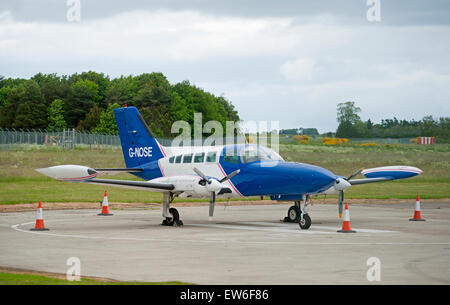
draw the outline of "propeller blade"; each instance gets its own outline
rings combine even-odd
[[[215,192],[211,192],[210,202],[209,209],[209,215],[211,221],[214,213],[215,199]]]
[[[342,218],[343,208],[344,197],[344,193],[343,191],[339,191],[338,207],[339,213],[339,218]]]
[[[239,169],[235,171],[234,171],[225,177],[220,180],[219,182],[222,183],[230,179],[239,173],[240,173],[240,169]]]
[[[203,180],[208,182],[209,184],[210,182],[210,180],[198,169],[194,167],[193,170],[196,174],[200,176]]]
[[[362,168],[358,170],[348,177],[346,180],[349,180],[360,174],[364,169],[365,168]]]

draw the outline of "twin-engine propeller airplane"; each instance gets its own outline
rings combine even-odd
[[[164,219],[163,225],[177,226],[182,224],[178,211],[169,207],[175,197],[210,198],[209,217],[213,216],[216,197],[231,198],[251,196],[269,196],[273,200],[296,202],[289,209],[285,221],[298,222],[301,229],[308,229],[312,223],[308,213],[311,196],[323,194],[339,194],[338,207],[341,216],[345,190],[354,185],[407,178],[423,173],[419,168],[404,166],[392,166],[359,170],[349,177],[339,176],[324,168],[303,163],[287,162],[276,152],[263,146],[250,144],[239,144],[219,146],[179,147],[164,147],[160,145],[135,107],[126,107],[114,110],[125,161],[127,168],[92,168],[76,165],[64,165],[38,169],[40,173],[56,179],[73,182],[80,182],[162,192],[163,196],[162,214]],[[97,175],[108,172],[128,172],[146,181],[98,179]],[[361,173],[367,178],[353,179]]]

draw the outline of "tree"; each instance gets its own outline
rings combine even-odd
[[[15,114],[11,127],[22,129],[45,129],[47,126],[47,111],[44,97],[39,87],[35,82],[30,80],[14,89],[12,89],[8,97],[8,106],[16,111],[10,111]]]
[[[109,105],[107,109],[101,112],[100,121],[96,128],[92,131],[95,133],[104,134],[118,134],[118,131],[117,127],[114,113],[114,109],[116,109],[120,108],[120,105],[116,104],[111,104],[113,105]]]
[[[199,112],[203,113],[203,122],[211,120],[219,121],[225,129],[226,121],[239,121],[239,116],[233,105],[223,96],[218,97],[185,81],[172,85],[162,73],[146,73],[135,76],[123,76],[110,80],[106,74],[89,71],[80,74],[64,75],[38,73],[29,80],[17,78],[0,78],[0,127],[13,128],[41,128],[54,127],[55,122],[47,122],[51,105],[56,100],[62,101],[63,107],[63,115],[68,128],[75,127],[79,130],[90,131],[94,130],[100,122],[102,114],[111,104],[137,106],[147,123],[158,136],[173,136],[170,129],[174,121],[181,120],[187,121],[193,127],[194,112]],[[100,126],[97,130],[104,127]]]
[[[100,121],[102,111],[101,110],[95,103],[94,105],[86,115],[84,120],[80,121],[80,122],[77,127],[77,130],[84,131],[92,131],[97,126]]]
[[[81,79],[72,84],[71,89],[68,100],[66,104],[67,109],[66,112],[66,120],[69,127],[76,127],[80,120],[84,119],[86,115],[93,106],[94,104],[98,104],[100,99],[99,92],[97,84],[89,80],[83,80]]]
[[[170,111],[171,116],[173,117],[174,121],[177,120],[188,121],[190,117],[189,110],[187,106],[185,101],[179,96],[177,92],[173,92],[171,96]]]
[[[67,127],[66,120],[65,122],[64,115],[64,103],[61,99],[57,99],[53,101],[48,109],[48,125],[47,130],[52,131],[58,131],[62,130]]]
[[[339,103],[337,107],[337,120],[339,123],[346,122],[353,124],[360,120],[360,118],[358,114],[361,110],[360,108],[355,106],[355,102],[348,101],[348,102],[343,103]]]
[[[134,105],[134,100],[136,96],[139,89],[139,81],[135,78],[137,77],[129,76],[126,77],[122,76],[119,78],[113,79],[111,82],[106,95],[106,102],[109,106],[109,104],[117,103],[122,106],[125,104]]]
[[[357,123],[361,122],[360,118],[358,114],[361,110],[359,107],[356,107],[354,102],[349,101],[344,103],[339,103],[337,107],[337,121],[340,122],[336,132],[336,136],[345,138],[348,137],[359,137],[361,134],[361,132],[358,132]],[[359,128],[362,125],[358,124]]]

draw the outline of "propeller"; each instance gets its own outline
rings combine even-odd
[[[196,174],[202,178],[201,182],[200,183],[211,193],[210,197],[209,214],[210,220],[212,219],[214,212],[215,203],[216,197],[216,192],[218,192],[223,188],[222,183],[225,182],[233,177],[241,171],[239,169],[235,171],[234,171],[219,181],[215,179],[210,179],[202,172],[198,169],[194,167],[193,170]]]
[[[362,168],[356,171],[347,178],[338,178],[336,181],[336,186],[338,186],[343,180],[349,186],[345,187],[343,186],[345,185],[340,186],[340,190],[338,187],[335,188],[339,190],[338,205],[339,218],[342,218],[343,211],[344,197],[344,190],[350,186],[349,180],[359,175],[364,169],[365,168]]]
[[[235,171],[234,171],[225,177],[220,180],[219,182],[221,183],[225,182],[233,177],[239,173],[240,173],[240,169],[239,169]]]
[[[361,173],[364,169],[365,168],[362,168],[358,170],[351,175],[346,179],[347,181],[355,177]]]

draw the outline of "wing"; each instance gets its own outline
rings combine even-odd
[[[99,173],[113,173],[126,172],[130,173],[135,172],[141,172],[145,171],[141,168],[97,168],[93,170],[97,171]]]
[[[121,187],[125,188],[134,189],[144,190],[156,192],[164,192],[171,191],[175,188],[173,184],[155,183],[144,181],[119,180],[109,179],[91,179],[83,181],[85,183],[89,183],[103,185]]]
[[[395,179],[388,177],[379,177],[377,178],[373,178],[357,179],[353,179],[348,181],[351,185],[355,185],[371,183],[377,182],[390,181]]]

